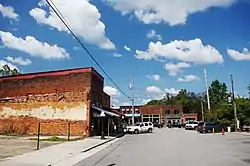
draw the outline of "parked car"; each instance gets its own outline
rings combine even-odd
[[[196,121],[190,121],[185,125],[185,129],[188,130],[196,130],[198,125],[198,122]]]
[[[221,125],[218,124],[214,122],[199,122],[197,128],[197,132],[202,133],[212,133],[213,131],[214,128],[214,132],[217,133],[222,131],[222,129]]]
[[[172,127],[177,128],[181,128],[182,126],[182,124],[177,122],[176,122],[172,124]]]
[[[139,123],[134,126],[127,126],[127,132],[129,133],[133,133],[135,134],[148,132],[149,133],[153,132],[153,127],[154,129],[153,123],[149,122],[142,122],[140,123]]]
[[[154,124],[153,122],[154,127],[162,128],[163,127],[163,123],[154,122]]]
[[[250,124],[246,124],[248,125],[244,125],[242,128],[243,131],[250,132]]]

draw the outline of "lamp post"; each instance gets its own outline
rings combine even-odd
[[[103,123],[105,115],[104,111],[102,111],[100,115],[102,119],[101,122],[102,120],[102,126],[101,139],[105,139],[104,132],[104,124]]]

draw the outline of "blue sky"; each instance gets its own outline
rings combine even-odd
[[[151,99],[158,99],[168,92],[176,94],[179,89],[185,88],[189,91],[200,92],[205,90],[203,69],[205,65],[207,69],[208,82],[218,79],[230,85],[230,72],[234,75],[236,93],[242,95],[247,95],[246,87],[250,82],[248,71],[250,71],[250,24],[249,20],[250,14],[250,3],[246,0],[194,0],[190,1],[178,0],[174,2],[170,0],[90,0],[53,0],[54,3],[80,39],[107,72],[125,93],[130,95],[129,84],[133,75],[136,100],[136,104],[141,104]],[[128,99],[120,93],[117,89],[105,76],[89,57],[50,9],[44,1],[28,1],[2,0],[0,4],[0,66],[7,64],[14,68],[18,68],[23,73],[92,66],[100,72],[105,78],[105,91],[111,95],[113,106],[128,104]]]

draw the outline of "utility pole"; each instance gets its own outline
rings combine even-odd
[[[208,89],[207,80],[206,67],[204,67],[204,73],[205,83],[206,91],[207,99],[208,111],[210,111],[210,102],[209,93]]]
[[[134,86],[133,77],[131,76],[130,88],[131,92],[132,100],[131,98],[132,106],[132,125],[134,125]]]
[[[204,114],[203,101],[201,101],[201,106],[202,116],[202,120],[204,123]]]
[[[237,133],[238,129],[238,120],[237,115],[236,104],[235,100],[234,87],[233,75],[231,74],[230,73],[231,80],[232,94],[232,98],[234,111],[235,123],[235,130]]]

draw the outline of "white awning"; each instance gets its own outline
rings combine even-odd
[[[109,111],[105,110],[102,108],[96,107],[98,106],[91,105],[92,108],[101,112],[103,111],[104,113],[111,116],[119,117],[121,116],[117,114]]]

